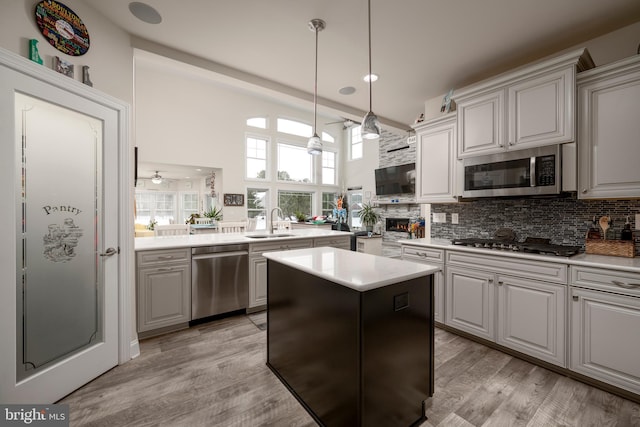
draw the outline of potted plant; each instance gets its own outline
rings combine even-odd
[[[365,227],[367,231],[372,231],[374,226],[380,218],[380,217],[375,211],[373,207],[368,203],[364,203],[361,210],[359,212],[359,216],[362,223]]]
[[[306,220],[306,215],[300,211],[296,211],[294,214],[298,222],[305,222]]]
[[[203,215],[205,217],[211,218],[213,222],[214,221],[220,221],[222,218],[222,209],[217,207],[213,207],[212,209],[204,212]]]

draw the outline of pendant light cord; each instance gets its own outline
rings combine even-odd
[[[318,69],[318,34],[320,28],[316,27],[315,32],[315,66],[314,89],[314,127],[313,132],[314,130],[314,135],[317,135],[317,91]]]
[[[369,111],[372,111],[372,71],[371,58],[372,54],[371,43],[371,0],[368,0],[368,33],[369,67],[369,106]]]

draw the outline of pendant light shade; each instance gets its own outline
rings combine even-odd
[[[158,171],[156,171],[154,175],[151,178],[152,183],[155,184],[159,184],[162,182],[162,178],[158,173]]]
[[[361,127],[361,134],[362,138],[367,139],[372,139],[379,138],[381,130],[377,116],[370,110],[364,117]]]
[[[314,115],[313,136],[309,139],[307,147],[307,152],[312,155],[318,155],[322,154],[322,142],[317,133],[317,92],[318,58],[318,33],[325,28],[326,24],[322,19],[314,19],[309,22],[309,29],[315,32],[315,66],[314,89]]]
[[[372,139],[379,138],[381,130],[378,118],[372,111],[372,80],[374,79],[369,78],[369,111],[364,117],[361,126],[361,134],[363,139]],[[369,71],[368,75],[372,77],[371,54],[371,0],[368,0],[368,32],[369,54]]]

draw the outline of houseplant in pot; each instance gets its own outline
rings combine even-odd
[[[364,203],[359,213],[360,220],[365,227],[366,231],[372,232],[374,226],[380,218],[380,217],[375,211],[373,207],[368,203]]]

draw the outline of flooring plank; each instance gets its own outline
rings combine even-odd
[[[191,328],[140,341],[141,355],[126,364],[118,366],[58,402],[70,404],[70,426],[95,426],[248,427],[261,426],[311,427],[316,425],[312,418],[266,366],[266,332],[258,328],[262,318],[238,315],[198,325]],[[640,427],[640,405],[568,378],[441,329],[435,329],[435,395],[425,403],[427,419],[420,427],[573,427],[594,426]]]

